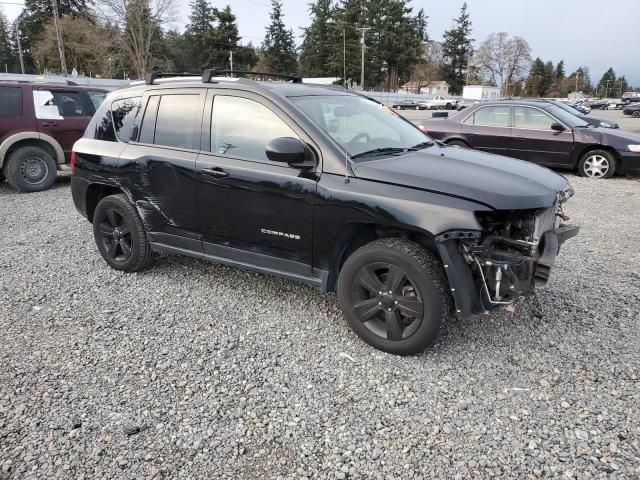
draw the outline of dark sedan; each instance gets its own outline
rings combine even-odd
[[[426,120],[421,124],[431,137],[448,144],[474,148],[480,150],[521,159],[554,168],[577,169],[580,175],[592,178],[609,178],[615,174],[640,175],[640,135],[617,130],[594,127],[575,115],[564,110],[551,102],[515,101],[482,102],[445,119]]]
[[[629,104],[623,108],[623,113],[626,115],[630,115],[634,117],[635,118],[640,118],[640,103],[631,103]]]
[[[425,107],[420,107],[420,106],[416,101],[410,100],[401,100],[403,101],[399,101],[392,104],[392,108],[400,110],[407,109],[417,110],[422,109],[426,109],[426,105]]]

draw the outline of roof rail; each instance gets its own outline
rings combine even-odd
[[[200,77],[200,74],[186,73],[188,72],[180,73],[163,72],[157,71],[153,71],[145,76],[145,84],[152,85],[156,79],[164,78],[169,77]]]
[[[202,83],[209,83],[215,77],[226,75],[251,75],[263,77],[279,78],[288,80],[294,83],[302,83],[302,77],[291,74],[279,74],[273,73],[242,70],[231,70],[219,69],[213,68],[215,69],[206,69],[202,74]]]

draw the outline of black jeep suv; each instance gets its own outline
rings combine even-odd
[[[151,76],[139,85],[111,93],[73,149],[72,197],[78,210],[92,223],[98,250],[110,267],[132,273],[149,265],[154,251],[192,256],[307,283],[325,291],[336,291],[346,318],[356,333],[372,346],[400,355],[419,352],[434,341],[443,323],[451,313],[463,317],[511,303],[545,284],[561,243],[577,233],[577,227],[562,224],[564,202],[574,193],[565,178],[547,169],[529,163],[437,143],[393,111],[364,97],[329,87],[303,85],[295,76],[288,81],[261,81],[228,77],[229,72],[207,70],[201,79]]]

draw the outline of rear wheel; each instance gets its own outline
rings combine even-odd
[[[640,118],[640,111],[634,111],[632,114],[633,117],[636,118]]]
[[[45,150],[39,147],[33,146],[24,146],[17,149],[10,154],[4,166],[4,174],[11,185],[17,190],[21,192],[33,192],[42,191],[50,188],[56,180],[57,174],[57,166],[55,161],[51,155]]]
[[[103,258],[112,268],[128,272],[135,272],[148,266],[152,259],[152,254],[143,224],[137,212],[124,194],[106,196],[98,204],[93,215],[93,228],[95,241],[99,251]]]
[[[365,342],[385,352],[402,355],[409,355],[423,351],[435,341],[442,325],[449,317],[451,301],[441,264],[435,256],[417,244],[409,241],[395,238],[387,238],[374,241],[355,251],[344,264],[338,282],[338,295],[342,309],[350,326]]]
[[[616,165],[614,155],[605,150],[593,150],[586,153],[579,162],[578,168],[580,176],[597,179],[604,178],[611,178],[615,173]]]

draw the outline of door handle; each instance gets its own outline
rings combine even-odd
[[[58,123],[56,122],[48,123],[50,122],[42,122],[41,126],[42,125],[44,127],[54,126],[58,126]]]
[[[229,176],[228,172],[224,171],[223,169],[219,167],[214,167],[216,168],[206,168],[202,170],[202,173],[206,175],[212,176],[218,178],[222,178],[227,177]]]

